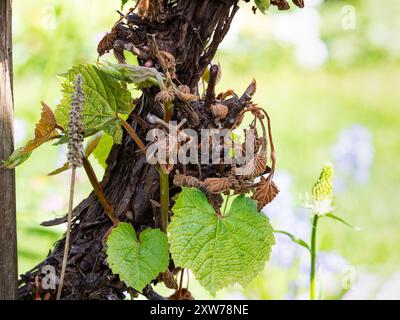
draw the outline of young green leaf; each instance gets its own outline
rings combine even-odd
[[[132,100],[130,92],[122,86],[120,82],[111,77],[106,73],[92,64],[74,66],[70,71],[63,75],[62,87],[63,97],[55,112],[57,121],[62,127],[67,128],[68,116],[70,108],[71,96],[73,89],[73,81],[77,74],[81,74],[83,78],[83,87],[85,98],[83,114],[83,120],[85,136],[95,133],[102,130],[111,135],[116,143],[120,143],[122,138],[122,131],[119,120],[116,116],[117,113],[128,114],[133,108]]]
[[[98,145],[94,151],[94,156],[100,164],[104,169],[107,167],[106,160],[109,154],[114,143],[112,137],[107,134],[104,134],[101,139]]]
[[[361,228],[354,226],[346,221],[342,218],[338,216],[333,214],[334,213],[328,213],[321,217],[327,217],[337,221],[355,230],[361,230],[359,229]]]
[[[183,188],[172,210],[174,214],[168,229],[170,236],[170,251],[176,265],[182,267],[191,269],[200,283],[213,295],[219,290],[231,284],[239,283],[243,286],[247,284],[263,269],[265,262],[269,257],[271,247],[275,242],[272,228],[266,216],[258,212],[256,204],[252,199],[242,196],[237,197],[233,202],[229,211],[222,216],[217,215],[214,209],[208,202],[204,194],[197,189]]]
[[[298,244],[303,247],[310,251],[310,248],[308,244],[303,240],[286,231],[280,230],[274,230],[274,233],[281,234],[288,236],[294,243]]]
[[[165,76],[154,68],[143,67],[125,64],[115,64],[105,61],[97,64],[100,69],[116,80],[135,84],[138,89],[139,89],[155,85],[162,88],[165,87],[164,80]]]
[[[107,259],[111,269],[114,274],[118,274],[121,280],[125,282],[128,286],[140,291],[148,284],[157,277],[160,272],[164,272],[168,268],[169,259],[167,235],[158,229],[147,229],[141,233],[139,239],[137,239],[135,231],[131,224],[121,222],[113,229],[107,240]]]
[[[20,148],[16,149],[7,160],[3,161],[3,162],[0,166],[0,168],[14,169],[15,168],[21,164],[29,158],[31,154],[31,152],[26,153],[23,146]]]
[[[101,131],[94,136],[90,139],[85,148],[85,157],[88,158],[94,151],[98,145],[104,134]],[[50,176],[56,175],[65,171],[69,169],[69,162],[65,162],[62,167],[59,168],[53,171],[48,174]],[[112,138],[110,138],[111,140],[112,142]]]
[[[270,6],[270,0],[254,0],[257,7],[264,15]]]

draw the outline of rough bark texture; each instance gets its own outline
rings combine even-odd
[[[236,0],[181,0],[169,2],[162,21],[147,19],[136,21],[141,26],[135,36],[134,44],[139,46],[141,42],[145,42],[149,34],[155,34],[158,48],[172,53],[177,60],[176,75],[180,82],[195,89],[202,74],[213,58],[219,44],[223,39],[238,8]],[[74,217],[71,235],[71,245],[62,299],[122,299],[126,288],[110,270],[107,265],[102,239],[112,225],[94,193],[78,205],[73,212]],[[101,185],[109,201],[114,207],[116,214],[120,220],[131,222],[137,231],[157,225],[157,217],[150,200],[159,201],[159,175],[155,168],[147,164],[146,160],[131,138],[125,134],[122,144],[114,146],[107,161],[108,166]],[[59,273],[64,245],[64,238],[58,242],[45,260],[26,274],[21,276],[19,294],[20,299],[32,299],[43,293],[42,288],[35,286],[35,277],[42,276],[41,270],[44,265],[53,265]],[[144,141],[146,130],[133,120],[137,114],[143,119],[149,112],[160,114],[154,101],[155,91],[150,89],[144,91],[128,121]],[[151,290],[144,290],[144,294],[151,299],[161,298]]]
[[[7,170],[0,167],[0,299],[17,299],[17,260],[16,217],[15,186],[15,174],[14,170]],[[0,160],[5,160],[12,154],[14,146],[13,141],[13,105],[12,82],[12,34],[11,29],[12,21],[11,0],[0,0]]]

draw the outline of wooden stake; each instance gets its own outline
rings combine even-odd
[[[0,300],[6,300],[17,299],[17,247],[16,224],[16,207],[15,184],[15,171],[3,168],[0,168]],[[13,137],[13,81],[12,58],[12,15],[11,0],[0,0],[0,160],[8,159],[14,150]]]

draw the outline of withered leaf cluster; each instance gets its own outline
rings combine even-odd
[[[285,0],[271,0],[271,5],[277,6],[276,7],[280,10],[286,10],[290,9],[290,4]],[[304,7],[304,0],[292,0],[292,1],[297,7],[302,8]]]

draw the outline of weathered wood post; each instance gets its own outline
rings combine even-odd
[[[14,170],[8,170],[0,168],[0,300],[17,298],[17,248],[16,225],[15,174]],[[12,43],[12,0],[0,0],[0,160],[7,159],[12,153],[14,148],[13,137],[13,110]]]

